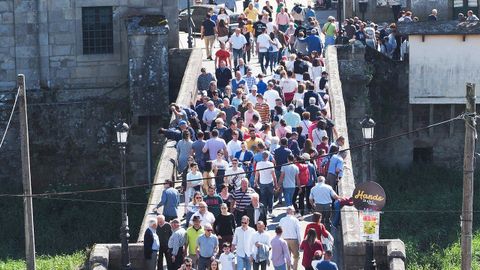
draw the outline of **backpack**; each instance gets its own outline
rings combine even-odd
[[[329,168],[332,155],[328,155],[328,156],[323,157],[319,166],[319,171],[322,176],[326,177],[328,173],[328,168]]]
[[[301,186],[305,186],[308,184],[309,180],[309,172],[308,165],[302,163],[298,163],[296,164],[299,169],[299,178],[300,184]]]

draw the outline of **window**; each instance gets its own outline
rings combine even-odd
[[[82,7],[82,22],[83,44],[83,54],[108,54],[113,53],[113,30],[112,11],[112,7]]]
[[[416,163],[432,163],[433,161],[433,148],[431,147],[420,147],[418,148],[414,148],[413,151],[413,161]]]

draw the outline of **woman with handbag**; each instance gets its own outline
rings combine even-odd
[[[302,242],[299,249],[303,251],[303,255],[302,264],[306,270],[314,270],[314,269],[311,264],[313,258],[316,251],[320,251],[323,254],[324,249],[323,248],[321,241],[317,239],[317,235],[316,230],[312,228],[308,230],[306,238]]]

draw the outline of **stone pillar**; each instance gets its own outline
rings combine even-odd
[[[27,89],[39,89],[40,85],[39,83],[40,77],[39,54],[40,56],[38,33],[39,35],[39,15],[38,10],[39,4],[36,2],[42,0],[24,0],[22,1],[12,1],[14,4],[14,32],[16,67],[16,74],[25,73]]]
[[[163,13],[166,17],[169,23],[170,33],[169,31],[168,43],[168,47],[171,48],[178,48],[179,46],[179,33],[178,10],[178,0],[170,0],[166,1],[161,1],[163,6]]]
[[[168,108],[169,98],[169,82],[168,59],[168,38],[169,28],[164,22],[165,17],[160,15],[146,15],[127,18],[128,43],[130,103],[135,123],[141,117],[159,117],[162,122],[169,120]]]

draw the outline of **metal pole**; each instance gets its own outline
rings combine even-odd
[[[469,114],[465,119],[465,135],[464,158],[463,197],[461,223],[461,251],[462,261],[461,270],[472,270],[472,232],[473,210],[473,194],[474,166],[475,143],[476,137],[476,122],[475,118],[476,108],[475,84],[467,83],[466,88],[466,113]]]
[[[151,150],[152,146],[151,135],[151,120],[150,116],[147,116],[147,134],[146,138],[147,154],[147,175],[148,179],[147,183],[151,183],[153,182],[152,171],[152,159]]]
[[[365,270],[373,270],[377,269],[376,266],[376,262],[374,258],[374,245],[373,240],[369,239],[367,239],[366,242],[366,255]]]
[[[337,5],[337,15],[338,29],[338,35],[341,36],[343,32],[342,23],[342,16],[343,4],[343,0],[338,0]]]
[[[122,178],[122,187],[123,187],[121,195],[122,220],[121,235],[121,250],[122,270],[130,270],[131,266],[129,258],[129,249],[128,245],[129,233],[128,220],[127,207],[126,188],[125,190],[126,184],[126,145],[122,144],[121,143],[120,147]]]
[[[367,181],[372,181],[373,171],[373,160],[372,162],[373,156],[372,154],[373,150],[373,145],[371,144],[369,144],[369,161],[368,176]]]
[[[187,0],[187,10],[188,16],[187,14],[188,19],[187,26],[187,30],[188,34],[187,39],[188,48],[193,48],[192,37],[191,20],[191,5],[190,1],[192,0]]]
[[[17,76],[17,81],[19,89],[19,104],[20,126],[21,148],[22,170],[22,174],[24,194],[23,202],[24,206],[25,237],[25,246],[27,270],[36,270],[35,257],[35,239],[34,232],[33,209],[32,196],[31,179],[30,168],[29,145],[28,122],[26,92],[25,77],[22,73]]]

